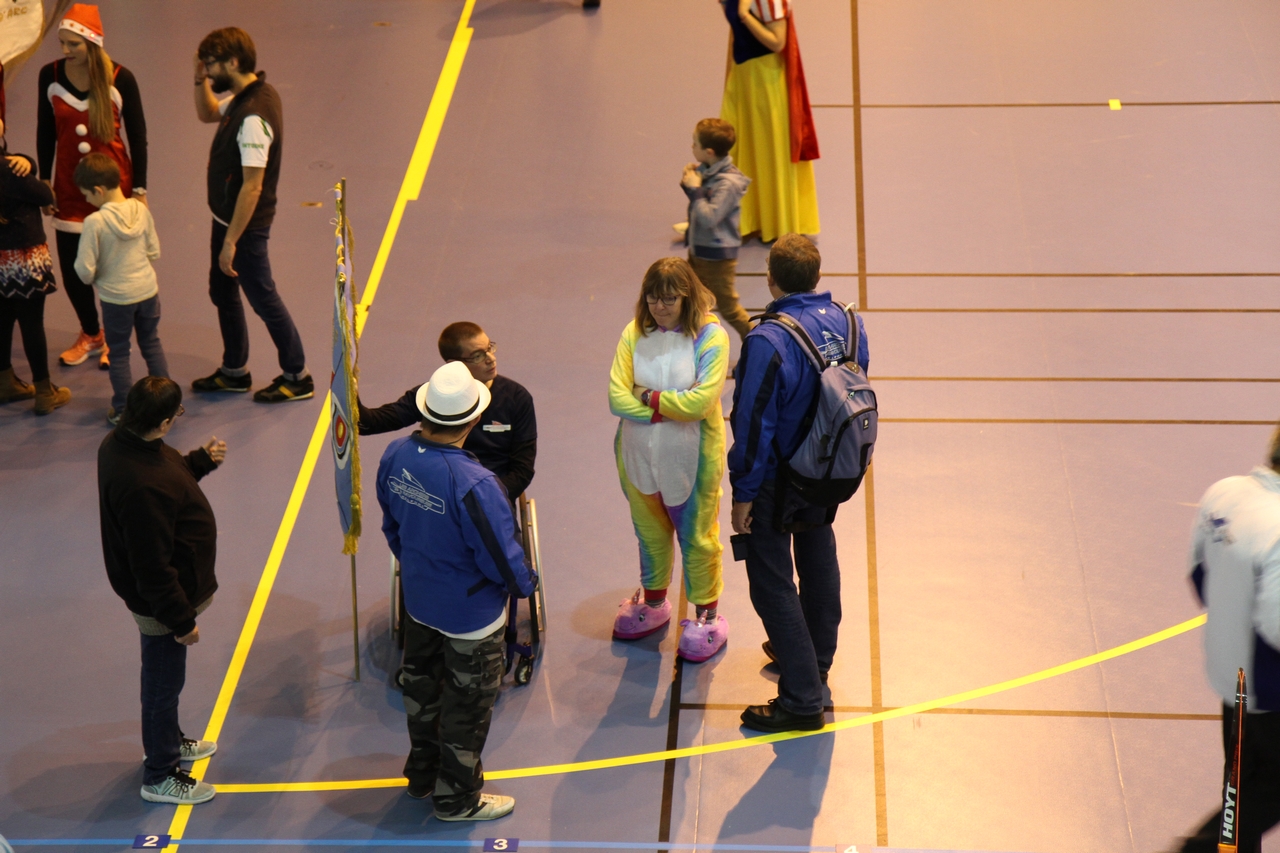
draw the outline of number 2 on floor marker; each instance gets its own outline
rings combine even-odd
[[[514,853],[518,850],[519,838],[487,838],[484,842],[483,852],[488,853]]]
[[[133,845],[133,849],[162,849],[168,846],[170,841],[170,835],[136,835]]]

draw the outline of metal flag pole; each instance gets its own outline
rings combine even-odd
[[[355,662],[355,680],[359,681],[361,677],[360,672],[360,649],[358,631],[358,613],[356,579],[356,556],[353,552],[350,557],[352,603],[354,656]]]

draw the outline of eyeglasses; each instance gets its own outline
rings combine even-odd
[[[647,295],[645,298],[646,303],[651,306],[655,306],[660,302],[667,307],[673,307],[680,299],[681,295],[671,295],[659,297],[654,295]]]
[[[461,357],[460,360],[469,364],[479,364],[486,360],[491,356],[496,353],[497,343],[491,340],[488,346],[483,350],[475,352],[470,355]]]

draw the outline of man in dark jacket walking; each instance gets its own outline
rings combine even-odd
[[[200,392],[248,392],[253,384],[248,368],[249,340],[240,291],[267,327],[277,349],[281,375],[253,395],[256,402],[277,403],[314,397],[314,382],[306,368],[304,350],[298,330],[275,286],[268,256],[268,240],[277,205],[277,186],[281,167],[283,132],[282,102],[277,91],[265,81],[265,72],[256,70],[256,48],[247,31],[230,26],[210,33],[200,44],[195,62],[194,105],[200,121],[218,124],[209,155],[207,171],[208,203],[213,216],[211,244],[210,297],[217,309],[224,346],[222,365],[211,375],[193,381],[193,389]]]
[[[416,394],[423,429],[389,444],[382,458],[377,477],[377,497],[383,511],[383,530],[393,555],[400,561],[407,614],[402,684],[412,750],[405,766],[409,795],[420,800],[432,795],[435,817],[447,821],[489,820],[507,815],[515,808],[513,797],[480,793],[484,783],[481,756],[503,672],[503,642],[508,596],[527,597],[534,589],[536,577],[526,565],[510,505],[495,475],[461,447],[490,401],[490,390],[457,361],[439,368]]]
[[[210,757],[216,750],[216,743],[185,738],[178,724],[178,700],[184,684],[187,647],[199,641],[197,618],[209,605],[218,586],[214,571],[217,529],[212,509],[197,482],[225,459],[226,443],[215,438],[183,457],[162,441],[182,412],[180,387],[168,378],[146,377],[131,387],[119,426],[103,440],[98,455],[101,537],[108,578],[114,591],[124,600],[140,629],[142,666],[141,684],[144,775],[141,796],[149,802],[195,804],[214,798],[214,787],[194,779],[179,763]]]

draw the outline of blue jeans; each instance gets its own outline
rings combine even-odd
[[[148,375],[169,378],[167,362],[158,334],[161,311],[158,295],[128,306],[102,302],[103,327],[110,356],[110,376],[113,392],[111,406],[117,413],[123,410],[127,395],[133,383],[130,361],[132,334],[136,331],[138,346],[148,368]]]
[[[179,697],[184,685],[187,647],[177,642],[173,632],[160,636],[141,635],[141,677],[142,741],[145,755],[143,785],[159,784],[179,763],[181,743],[183,734],[179,726],[178,715]]]
[[[784,709],[797,714],[819,714],[824,708],[821,674],[830,669],[837,646],[838,627],[841,620],[840,578],[834,534],[825,509],[803,509],[788,521],[809,522],[815,526],[803,532],[788,533],[778,530],[774,523],[775,480],[764,482],[753,504],[746,565],[751,600],[769,638],[781,672],[777,699]],[[799,576],[798,589],[793,575]]]
[[[269,227],[246,230],[237,242],[233,268],[239,275],[235,278],[222,273],[218,260],[228,228],[215,220],[212,227],[209,290],[210,297],[217,310],[224,347],[222,366],[234,370],[242,368],[247,364],[249,355],[249,336],[241,295],[241,290],[254,311],[263,321],[277,349],[279,364],[283,373],[297,375],[305,371],[305,356],[300,336],[288,310],[278,292],[271,273],[268,251]]]

